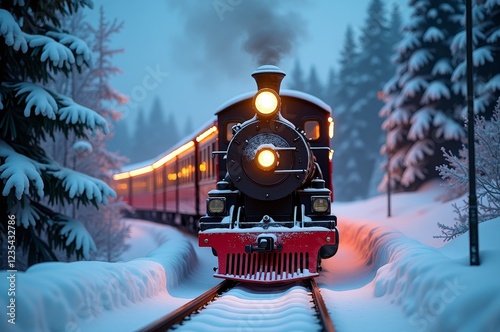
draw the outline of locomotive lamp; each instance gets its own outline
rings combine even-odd
[[[329,212],[330,208],[330,198],[327,196],[314,196],[312,197],[311,198],[311,208],[313,213],[324,213]]]
[[[265,88],[258,91],[253,100],[254,106],[259,115],[266,117],[272,116],[280,109],[281,105],[281,101],[279,96],[273,89]]]
[[[223,197],[209,197],[207,201],[207,211],[212,215],[219,215],[224,213],[226,204],[225,203],[225,198]]]
[[[269,147],[262,147],[257,151],[256,156],[257,166],[261,169],[265,171],[274,170],[278,163],[278,157],[277,153],[273,148]]]

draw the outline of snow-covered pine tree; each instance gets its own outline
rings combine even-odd
[[[109,196],[116,197],[115,192],[103,181],[65,167],[52,160],[41,146],[42,141],[60,131],[66,135],[72,134],[81,139],[87,139],[88,133],[108,132],[107,120],[94,111],[75,102],[69,97],[44,87],[58,73],[69,74],[74,67],[80,69],[91,63],[92,52],[81,39],[60,30],[60,18],[73,14],[90,3],[85,0],[60,0],[56,1],[2,2],[0,13],[0,71],[2,79],[0,87],[0,206],[5,207],[8,214],[16,217],[16,238],[18,245],[28,256],[28,265],[43,261],[56,260],[54,249],[64,249],[68,255],[76,254],[78,258],[87,258],[95,247],[94,242],[82,223],[68,216],[55,212],[43,203],[45,199],[50,204],[62,204],[93,205],[106,204]],[[6,223],[1,222],[2,234],[6,234]]]
[[[357,59],[359,55],[352,26],[348,26],[345,33],[344,42],[340,57],[339,82],[337,93],[335,94],[334,113],[334,118],[336,125],[335,138],[332,142],[336,159],[333,179],[335,186],[336,196],[338,200],[350,200],[362,198],[361,193],[366,185],[361,182],[361,175],[357,172],[356,165],[355,153],[360,153],[363,144],[361,140],[360,125],[356,116],[351,110],[356,102],[357,90],[357,78],[361,76],[356,65]]]
[[[476,175],[478,210],[478,218],[479,222],[489,220],[500,216],[500,97],[489,121],[483,116],[475,116],[475,133]],[[446,180],[451,194],[449,199],[458,197],[467,193],[469,185],[469,172],[468,149],[464,144],[456,156],[452,151],[442,151],[447,163],[439,166],[437,169],[444,180]],[[438,238],[443,238],[444,241],[448,241],[462,234],[468,230],[468,205],[465,199],[461,205],[455,204],[454,208],[457,215],[455,224],[451,225],[446,225],[442,223],[437,223],[442,233]]]
[[[487,118],[491,117],[492,111],[494,108],[494,103],[500,93],[500,1],[494,0],[476,0],[473,9],[473,38],[474,94],[474,111],[483,115]],[[466,48],[467,44],[466,40],[465,21],[465,17],[461,20],[462,26],[462,30],[452,39],[451,48],[456,66],[453,73],[452,78],[454,92],[461,95],[465,100],[467,96],[466,67]],[[466,108],[464,103],[463,115],[466,115]]]
[[[337,138],[340,144],[335,153],[341,157],[341,162],[336,162],[336,172],[349,175],[341,180],[337,188],[340,199],[352,200],[366,197],[370,191],[370,183],[375,168],[379,167],[380,159],[379,150],[384,138],[383,132],[380,128],[382,121],[378,114],[382,103],[379,99],[379,92],[382,88],[383,82],[390,77],[393,66],[390,61],[391,49],[388,27],[384,3],[380,0],[372,0],[369,5],[366,19],[359,40],[359,51],[352,58],[347,58],[343,54],[343,60],[353,64],[351,71],[347,76],[341,67],[340,79],[342,82],[339,95],[339,101],[342,106],[337,122],[339,126],[339,134]],[[342,127],[346,128],[344,137]]]
[[[386,104],[379,113],[386,118],[383,123],[383,129],[388,132],[386,142],[382,148],[382,152],[390,155],[389,169],[392,181],[391,186],[397,190],[417,188],[423,181],[438,175],[434,168],[443,162],[443,157],[439,151],[442,146],[455,152],[458,148],[459,141],[464,135],[460,112],[464,104],[464,99],[455,93],[452,87],[451,77],[454,65],[450,48],[451,40],[461,28],[460,23],[463,18],[462,1],[454,0],[411,0],[409,4],[413,9],[409,22],[403,27],[404,37],[398,44],[394,59],[397,66],[395,75],[385,84],[383,91]],[[380,185],[381,190],[386,188],[387,176]]]

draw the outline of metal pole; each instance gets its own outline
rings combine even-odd
[[[472,0],[466,0],[466,34],[467,46],[466,50],[467,72],[467,96],[468,118],[468,146],[469,168],[469,233],[470,265],[479,265],[480,261],[479,256],[478,223],[476,184],[475,155],[474,126],[474,104],[473,71],[473,53],[472,30],[473,23],[472,18]]]
[[[388,159],[387,174],[387,217],[391,217],[391,175],[390,166],[391,158],[389,148],[387,148],[388,150],[387,155]]]

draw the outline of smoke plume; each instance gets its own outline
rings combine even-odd
[[[291,57],[301,39],[306,33],[306,24],[298,12],[305,2],[281,0],[270,1],[260,0],[232,0],[194,1],[178,0],[169,2],[172,10],[178,11],[182,20],[182,26],[178,27],[177,40],[173,49],[173,56],[178,64],[187,68],[195,67],[205,74],[210,74],[226,72],[230,75],[248,74],[250,69],[263,64],[270,64],[279,65],[286,57]]]

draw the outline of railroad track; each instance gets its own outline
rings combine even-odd
[[[292,330],[304,330],[336,331],[318,287],[314,279],[310,279],[300,283],[277,285],[254,285],[225,280],[200,296],[141,330],[141,332],[155,332],[171,330],[181,331],[188,330],[222,331],[251,330],[259,330],[266,329],[287,331]]]

